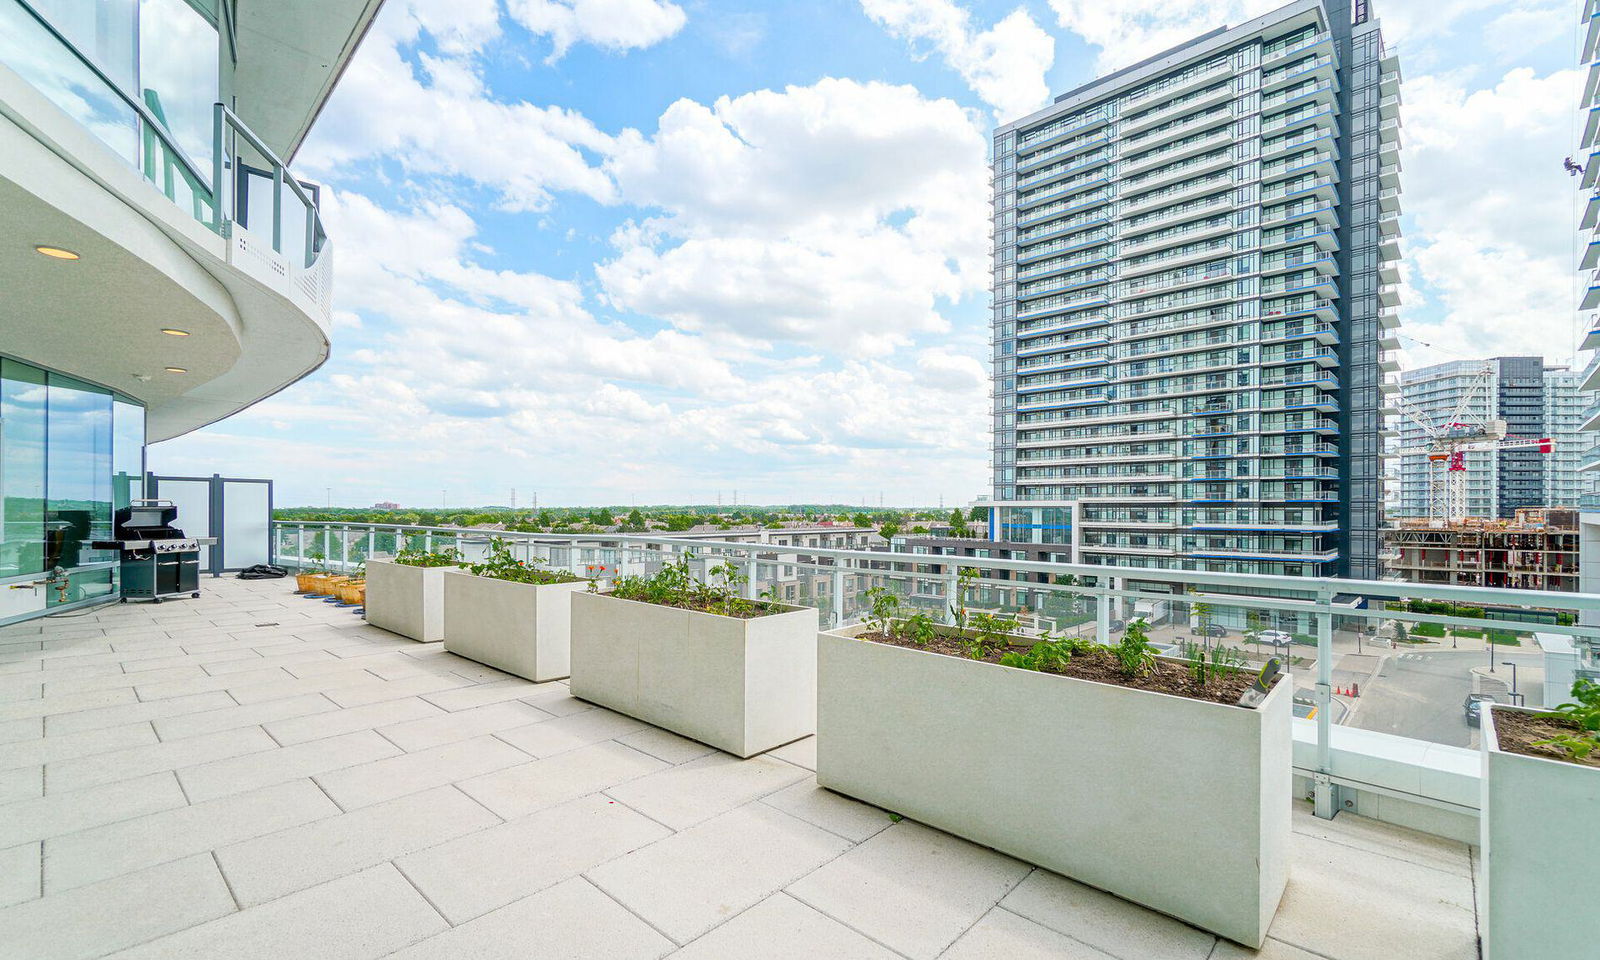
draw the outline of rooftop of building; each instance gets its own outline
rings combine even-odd
[[[0,944],[32,960],[199,957],[438,958],[841,958],[1146,960],[1477,958],[1476,849],[1347,814],[1324,822],[1296,802],[1288,888],[1263,950],[1249,951],[1144,908],[816,786],[810,739],[744,761],[572,697],[564,682],[531,683],[371,627],[349,610],[294,595],[292,581],[206,580],[201,599],[158,606],[126,605],[0,629]]]
[[[1392,522],[1396,528],[1406,530],[1436,530],[1450,532],[1491,533],[1576,533],[1578,529],[1578,511],[1573,508],[1518,508],[1512,518],[1467,517],[1454,521],[1445,521],[1426,518],[1398,518]]]

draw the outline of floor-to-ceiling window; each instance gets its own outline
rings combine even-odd
[[[0,358],[0,582],[11,581],[0,595],[0,621],[115,593],[117,553],[92,548],[91,542],[112,538],[114,510],[141,495],[145,413],[141,406],[100,386],[7,358]],[[20,590],[10,588],[25,580]]]
[[[46,374],[41,369],[0,357],[0,581],[44,571],[44,539],[46,460]]]

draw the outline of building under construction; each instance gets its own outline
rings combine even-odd
[[[1579,537],[1577,511],[1568,509],[1517,509],[1512,519],[1470,517],[1451,522],[1403,518],[1385,532],[1384,560],[1390,578],[1420,583],[1563,591],[1578,591]]]

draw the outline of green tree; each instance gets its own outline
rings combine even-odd
[[[635,508],[628,515],[625,528],[631,532],[643,532],[647,530],[647,523],[645,517],[639,509]]]
[[[987,523],[989,517],[987,508],[977,506],[973,506],[969,512],[968,519],[973,522],[982,522]]]
[[[950,514],[949,521],[951,536],[956,537],[966,537],[970,536],[970,531],[965,517],[959,509],[953,509]]]
[[[878,531],[878,535],[888,543],[900,532],[900,527],[898,523],[891,521],[883,524]]]

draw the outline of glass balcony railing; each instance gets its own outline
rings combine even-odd
[[[168,98],[149,85],[165,74],[182,73],[171,61],[185,51],[169,49],[178,43],[154,30],[136,42],[143,57],[140,96],[131,92],[135,68],[100,50],[87,55],[59,25],[72,19],[53,12],[48,15],[27,0],[0,0],[0,59],[73,120],[95,135],[111,152],[141,172],[167,199],[222,237],[242,228],[264,238],[302,274],[317,264],[328,240],[318,211],[316,186],[296,180],[275,153],[223,104],[199,102],[216,96],[215,90],[200,97],[177,77],[163,82]],[[101,33],[137,33],[137,18],[122,26],[97,23]],[[193,11],[179,3],[161,16],[176,17]],[[259,161],[246,160],[239,150],[241,140]],[[209,55],[215,84],[215,52]],[[189,71],[203,75],[204,62]]]

